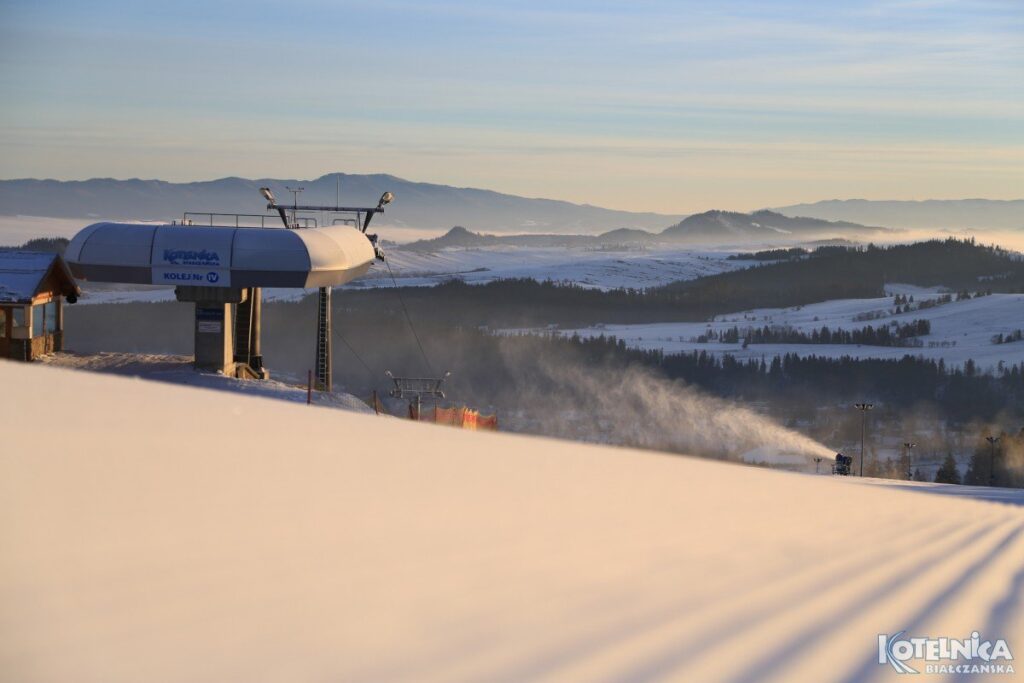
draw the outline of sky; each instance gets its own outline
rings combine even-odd
[[[567,200],[619,209],[687,213],[714,208],[745,210],[832,198],[907,199],[1024,196],[1024,6],[1020,0],[687,1],[683,0],[466,2],[293,0],[289,2],[0,0],[0,178],[156,178],[181,182],[227,176],[312,179],[328,172],[388,173],[415,180]]]

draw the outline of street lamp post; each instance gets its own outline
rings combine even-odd
[[[853,405],[861,412],[862,417],[861,422],[861,442],[860,465],[860,476],[864,477],[864,461],[865,445],[866,423],[866,413],[874,407],[872,403],[857,403]]]
[[[904,442],[904,447],[908,455],[908,462],[907,479],[910,480],[913,478],[913,460],[912,449],[918,445],[914,442]]]
[[[1000,437],[994,436],[987,436],[986,439],[990,445],[990,467],[989,486],[994,486],[994,467],[995,449],[996,443],[1000,441]]]

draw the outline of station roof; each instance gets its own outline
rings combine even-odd
[[[51,288],[54,293],[66,296],[79,295],[80,291],[65,261],[56,253],[0,250],[0,304],[30,304],[35,297]]]
[[[65,254],[74,274],[84,280],[141,284],[192,285],[223,287],[316,287],[341,285],[365,273],[375,259],[374,247],[368,237],[353,227],[343,225],[293,230],[280,228],[239,228],[228,226],[192,226],[145,224],[99,223],[84,228],[71,241]]]

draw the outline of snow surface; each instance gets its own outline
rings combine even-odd
[[[248,395],[301,403],[307,403],[307,388],[304,381],[298,378],[275,378],[259,381],[242,380],[212,372],[198,372],[194,369],[192,356],[165,354],[146,354],[106,352],[81,355],[69,352],[44,355],[38,359],[39,363],[53,366],[121,375],[208,389],[234,392]],[[367,403],[355,396],[342,392],[314,392],[312,396],[314,404],[365,413],[374,413]]]
[[[854,484],[861,484],[871,486],[881,486],[918,493],[949,496],[966,499],[973,499],[1018,506],[1024,506],[1024,490],[996,487],[961,485],[911,481],[849,477],[848,482]]]
[[[849,681],[897,679],[891,669],[877,663],[877,635],[905,630],[911,635],[1005,638],[1018,659],[1024,639],[1024,508],[1014,506],[694,459],[503,434],[477,433],[252,397],[36,365],[0,361],[0,413],[8,425],[0,455],[0,662],[6,680],[31,681],[510,681]]]
[[[667,353],[702,351],[719,355],[729,354],[739,359],[771,358],[791,353],[806,356],[869,358],[901,358],[906,355],[934,359],[944,359],[947,365],[960,366],[968,359],[973,359],[979,368],[990,369],[1002,362],[1012,364],[1024,362],[1024,342],[992,344],[992,336],[1024,328],[1024,294],[994,294],[895,315],[887,313],[894,308],[891,298],[835,300],[784,309],[760,309],[719,316],[709,323],[664,323],[625,325],[604,325],[572,330],[563,330],[561,334],[591,337],[602,335],[618,337],[631,347],[646,349],[662,349]],[[741,344],[701,343],[692,340],[710,330],[720,332],[738,326],[742,335],[744,328],[769,326],[790,327],[808,333],[826,326],[832,329],[855,330],[870,325],[876,328],[893,322],[904,324],[919,319],[931,321],[931,334],[920,337],[925,347],[893,347],[854,345],[792,344],[751,344],[745,350]],[[906,285],[892,285],[886,288],[890,294],[913,294],[915,302],[939,298],[940,288],[923,288]],[[885,316],[876,320],[854,320],[857,316],[878,312]]]

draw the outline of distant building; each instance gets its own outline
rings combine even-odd
[[[42,355],[63,349],[63,299],[73,303],[81,293],[64,259],[57,254],[19,251],[0,251],[0,358],[30,361]]]

